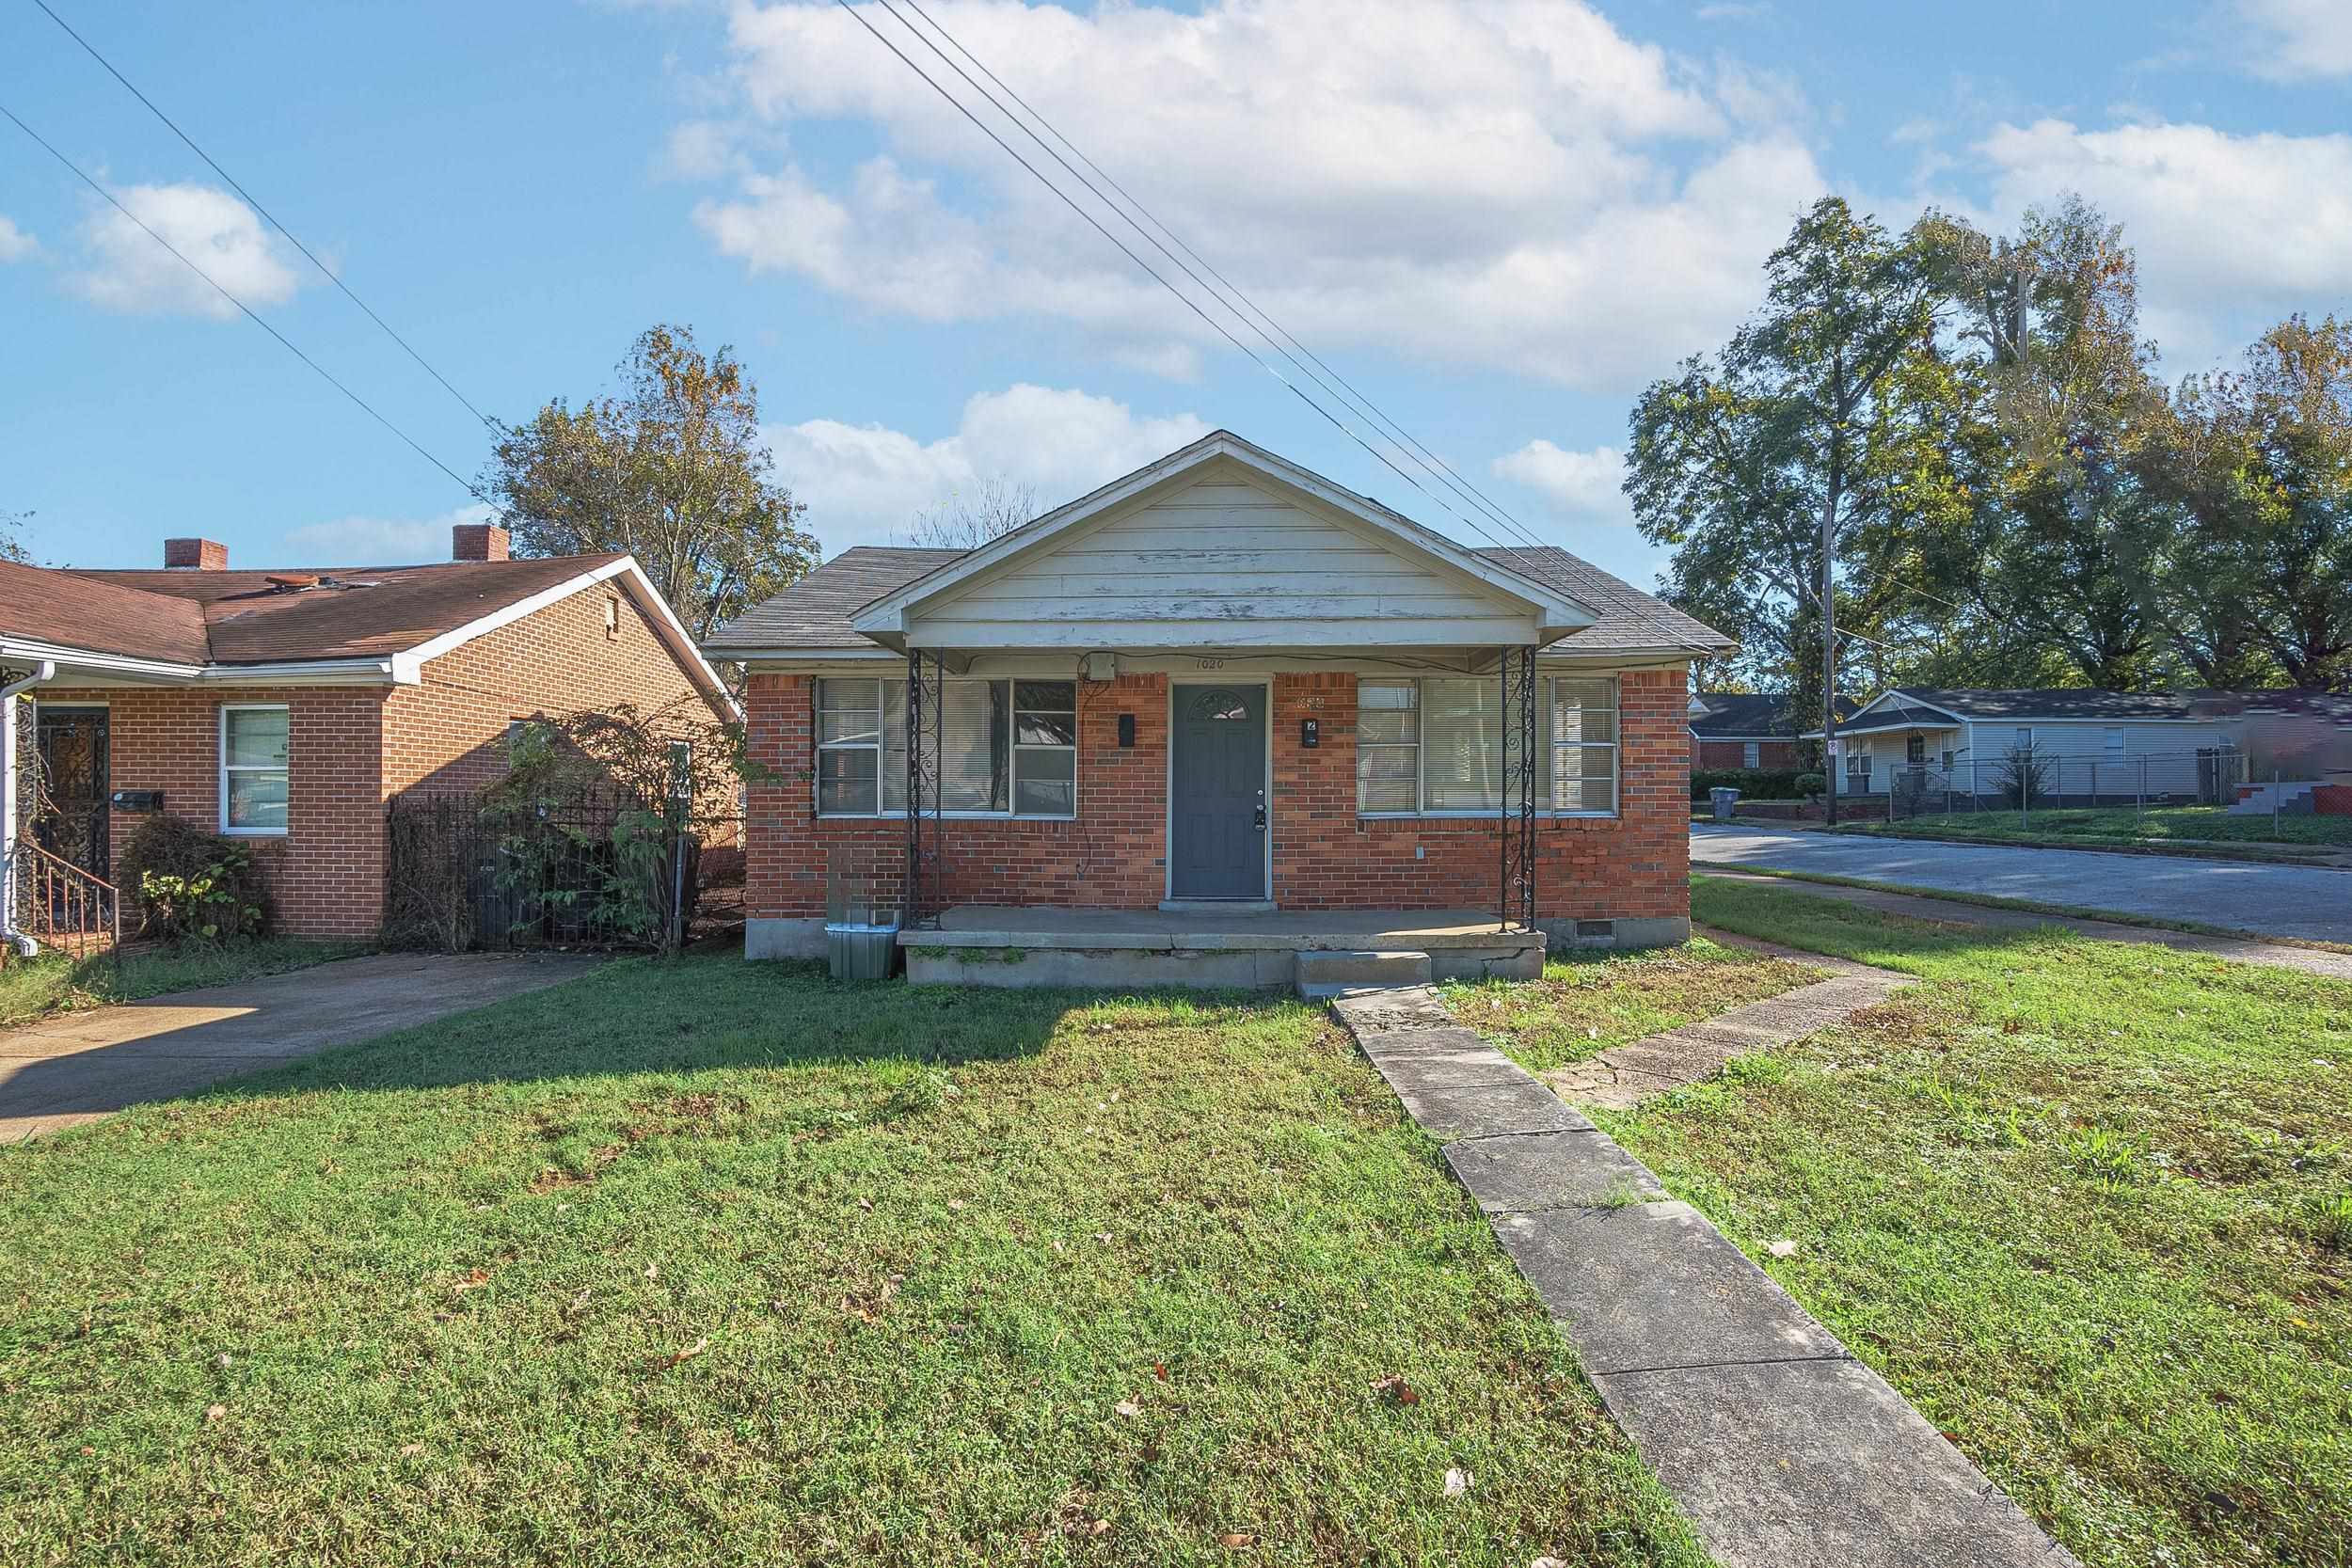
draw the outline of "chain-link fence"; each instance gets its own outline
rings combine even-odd
[[[1878,762],[1871,770],[1851,769],[1840,775],[1843,814],[1858,820],[1880,815],[1890,820],[1990,812],[2010,812],[2028,818],[2036,810],[2129,809],[2194,804],[2226,806],[2237,803],[2251,785],[2271,781],[2255,779],[2245,752],[2224,746],[2122,757],[2090,757],[2021,748],[1994,755],[1924,762]]]

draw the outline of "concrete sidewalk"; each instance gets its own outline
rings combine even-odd
[[[1425,987],[1342,996],[1332,1007],[1418,1123],[1444,1144],[1443,1156],[1491,1222],[1502,1244],[1572,1342],[1610,1412],[1725,1568],[2074,1568],[2075,1561],[1888,1386],[1691,1206],[1672,1200],[1648,1170],[1586,1118],[1450,1016]]]
[[[573,956],[388,954],[341,960],[249,981],[58,1016],[0,1033],[0,1143],[18,1141],[99,1119],[132,1104],[186,1095],[211,1083],[337,1045],[353,1043],[555,984],[584,973],[599,960]]]

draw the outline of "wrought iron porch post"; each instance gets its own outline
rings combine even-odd
[[[1535,647],[1501,649],[1502,789],[1499,813],[1500,865],[1498,917],[1502,929],[1533,928],[1536,905],[1535,803],[1537,770],[1537,717],[1538,681],[1535,672]]]
[[[910,928],[922,925],[927,913],[924,891],[925,862],[937,868],[942,859],[944,770],[940,765],[943,756],[945,657],[935,653],[930,656],[930,682],[924,681],[925,653],[914,649],[910,652],[906,705],[906,789],[907,841],[903,925]],[[928,808],[931,827],[930,842],[927,850],[923,832],[927,783],[930,786]]]

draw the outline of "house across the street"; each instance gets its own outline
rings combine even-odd
[[[2130,692],[2098,689],[1976,689],[1893,688],[1880,693],[1839,724],[1841,794],[1867,795],[1905,788],[1987,798],[2012,794],[2021,759],[2032,758],[2036,793],[2079,804],[2158,797],[2227,802],[2277,778],[2299,789],[2289,809],[2312,810],[2310,800],[2352,768],[2352,698],[2296,690]],[[1814,724],[1805,737],[1819,741],[1823,731]]]
[[[820,953],[829,902],[844,894],[941,930],[906,935],[911,958],[994,923],[1007,949],[1056,941],[1160,949],[1164,977],[1251,978],[1216,946],[1292,939],[1359,945],[1403,924],[1546,930],[1555,938],[1635,946],[1688,935],[1688,662],[1728,650],[1728,639],[1558,548],[1469,548],[1236,436],[1220,431],[971,551],[852,548],[705,641],[709,657],[745,662],[751,750],[777,777],[750,787],[746,836],[751,957]]]
[[[629,555],[509,559],[507,531],[487,523],[457,526],[451,562],[395,567],[230,570],[223,546],[202,539],[167,539],[160,570],[73,570],[0,563],[0,662],[11,689],[30,692],[49,807],[32,828],[47,853],[106,879],[128,836],[148,815],[164,812],[255,844],[278,906],[279,929],[299,936],[367,936],[378,930],[385,900],[386,802],[403,790],[472,791],[506,773],[508,729],[518,721],[626,701],[646,710],[700,703],[727,720],[735,715],[726,689]],[[8,788],[7,843],[17,842],[16,789]],[[6,745],[11,775],[17,760],[13,725]]]
[[[1800,716],[1792,705],[1796,699],[1789,692],[1744,693],[1702,691],[1692,696],[1689,727],[1694,770],[1737,769],[1792,770],[1804,765],[1798,750],[1803,732],[1819,724],[1819,712]],[[1841,719],[1856,705],[1852,697],[1840,697]]]

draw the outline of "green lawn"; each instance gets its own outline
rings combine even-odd
[[[1824,978],[1819,970],[1698,938],[1680,948],[1629,954],[1573,949],[1549,958],[1541,982],[1454,983],[1442,988],[1446,1003],[1459,1021],[1495,1042],[1523,1068],[1539,1074],[1580,1061],[1609,1048],[1724,1012]]]
[[[1395,1099],[1317,1008],[1260,999],[1103,1001],[1067,993],[834,986],[813,969],[710,956],[612,963],[564,986],[0,1154],[0,1254],[16,1260],[0,1330],[0,1561],[65,1562],[1190,1562],[1703,1563],[1682,1525],[1603,1415],[1562,1339]]]
[[[2009,938],[1893,918],[1793,891],[1695,878],[1694,912],[1710,925],[1918,974],[1931,982],[1796,1047],[1738,1061],[1719,1082],[1597,1119],[1770,1270],[2089,1564],[2345,1563],[2352,1506],[2352,985],[2144,946],[2087,942],[2050,928]],[[1797,1243],[1786,1259],[1766,1250],[1780,1238]]]
[[[304,967],[367,950],[362,943],[263,939],[135,951],[118,964],[111,957],[81,960],[50,952],[30,959],[9,957],[0,968],[0,1027],[48,1015],[190,989],[219,985]]]
[[[2120,844],[2132,841],[2201,840],[2235,843],[2352,847],[2352,816],[2280,815],[2275,828],[2269,815],[2234,816],[2217,806],[2153,806],[2140,813],[2127,807],[2035,809],[2022,822],[2015,809],[1952,813],[1891,823],[1882,821],[1863,823],[1859,831],[1899,836],[1957,837],[1997,843],[2071,837]]]

